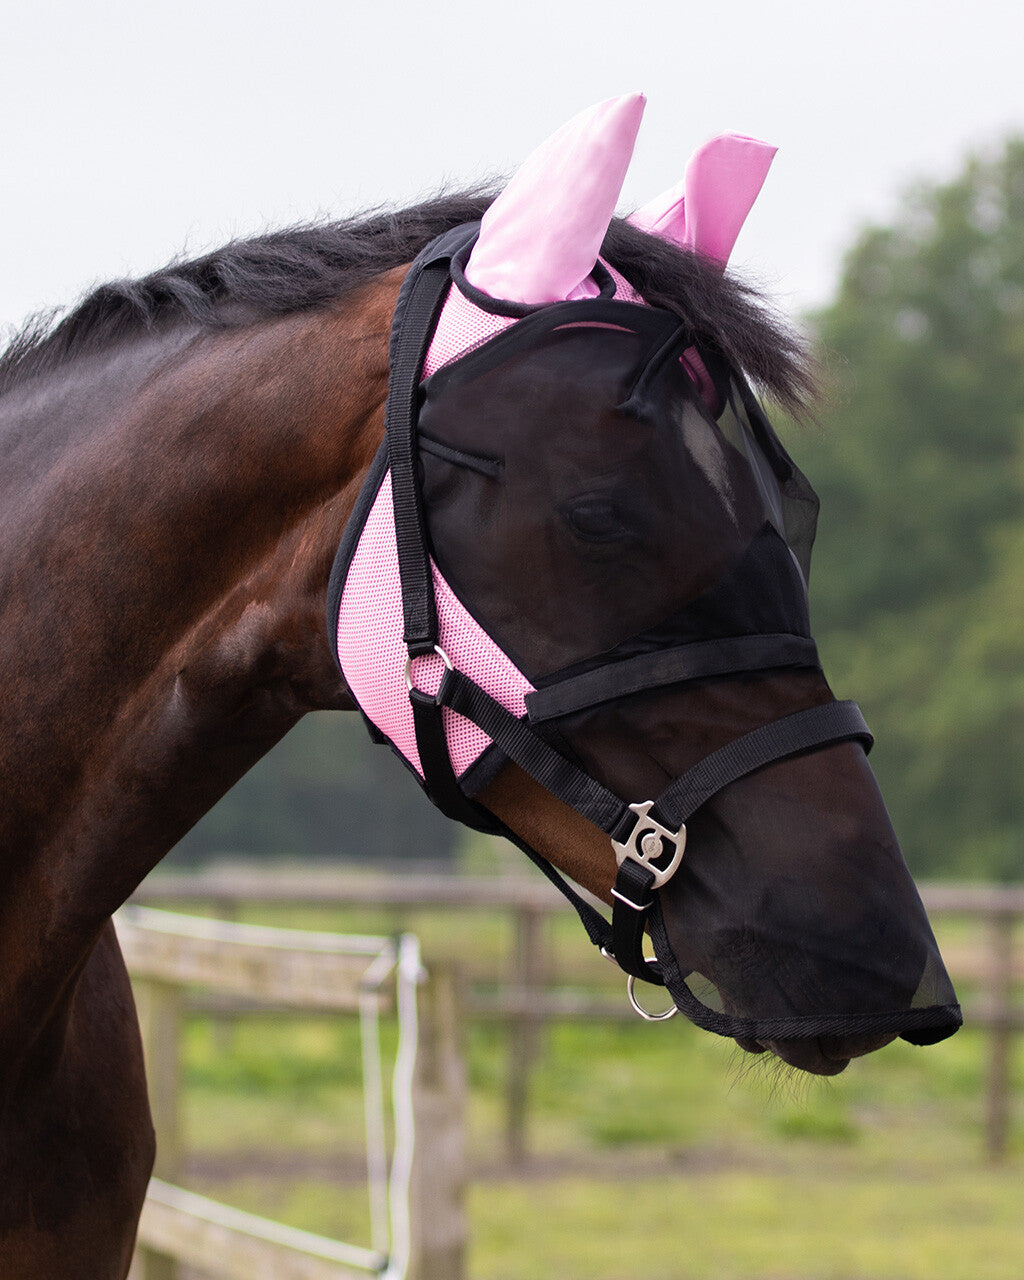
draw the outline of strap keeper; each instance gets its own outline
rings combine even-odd
[[[635,911],[642,913],[648,910],[652,904],[653,900],[643,904],[638,904],[627,897],[616,889],[612,888],[611,892],[612,896]],[[615,959],[614,954],[608,958]]]

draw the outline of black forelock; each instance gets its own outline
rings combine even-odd
[[[177,260],[141,279],[117,281],[98,287],[61,318],[51,314],[31,318],[0,357],[0,393],[27,379],[54,371],[76,357],[165,327],[186,324],[208,329],[235,327],[286,314],[329,306],[384,272],[408,262],[435,237],[456,226],[480,219],[495,193],[471,190],[441,196],[402,210],[377,212],[333,222],[309,224],[235,241],[193,260]],[[641,232],[623,219],[614,219],[602,252],[649,303],[669,309],[688,322],[703,343],[744,369],[766,392],[797,412],[813,398],[813,380],[802,341],[755,290],[722,273],[718,265]]]

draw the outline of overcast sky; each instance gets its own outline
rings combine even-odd
[[[183,250],[195,253],[234,236],[321,215],[342,215],[379,202],[407,203],[446,182],[461,185],[508,171],[563,120],[593,101],[638,88],[649,96],[646,116],[622,208],[636,207],[680,176],[690,150],[713,133],[732,130],[766,138],[781,150],[733,258],[793,311],[828,299],[843,251],[865,220],[885,218],[911,180],[949,176],[971,148],[991,147],[1012,130],[1024,131],[1024,9],[1019,0],[863,0],[856,4],[819,0],[719,0],[699,5],[683,0],[456,0],[434,3],[321,0],[135,0],[0,0],[0,323],[18,322],[31,310],[71,301],[93,282],[156,267]]]

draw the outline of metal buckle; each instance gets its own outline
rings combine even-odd
[[[453,670],[453,665],[447,654],[439,645],[435,643],[432,654],[418,654],[416,658],[423,657],[440,656],[448,672]],[[409,655],[406,660],[405,669],[405,680],[407,691],[411,693],[414,687],[412,676],[412,664],[414,660],[413,656]]]
[[[654,801],[631,803],[628,808],[638,817],[633,830],[626,841],[621,842],[611,839],[618,867],[628,858],[634,860],[651,872],[654,877],[652,888],[659,888],[671,878],[681,862],[686,842],[686,828],[685,823],[674,833],[649,816]],[[655,860],[664,857],[670,850],[672,854],[669,864],[663,869],[655,865]],[[637,910],[644,909],[617,894],[623,902]]]

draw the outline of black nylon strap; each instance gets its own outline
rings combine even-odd
[[[707,800],[735,781],[767,765],[801,752],[843,740],[856,739],[870,746],[872,739],[858,707],[853,702],[835,702],[807,709],[771,723],[742,736],[702,760],[663,791],[653,809],[672,830],[681,828]],[[628,856],[620,865],[613,891],[612,952],[625,971],[656,985],[665,985],[661,964],[649,965],[643,955],[642,943],[650,907],[654,902],[654,874]],[[681,1000],[695,1000],[683,983]]]
[[[450,258],[476,234],[476,225],[454,229],[428,246],[412,265],[400,292],[390,335],[390,368],[385,420],[404,617],[404,640],[412,658],[432,652],[437,642],[437,619],[422,500],[416,478],[415,439],[423,362],[432,339],[442,299],[450,283]]]
[[[404,639],[411,658],[435,651],[438,633],[431,567],[415,459],[420,377],[441,302],[450,279],[450,259],[476,235],[476,225],[456,229],[429,245],[410,269],[399,295],[391,332],[389,386],[385,416],[404,616]],[[592,942],[603,949],[611,942],[611,929],[604,917],[563,879],[553,866],[510,829],[465,795],[453,771],[447,744],[440,699],[412,687],[409,694],[424,781],[432,800],[446,815],[481,830],[500,831],[520,847],[574,906]],[[516,718],[503,713],[517,726]]]
[[[832,702],[793,714],[749,732],[706,757],[662,792],[652,810],[671,829],[680,829],[705,802],[731,783],[767,765],[802,751],[853,738],[869,744],[873,741],[858,707],[852,702]],[[613,891],[612,951],[621,966],[636,977],[660,986],[666,982],[661,964],[649,965],[643,957],[642,942],[650,907],[654,902],[654,873],[627,856],[620,866]],[[690,994],[681,982],[684,991],[683,1000]]]
[[[447,261],[431,263],[418,272],[400,324],[394,330],[387,401],[385,410],[397,549],[401,580],[404,620],[404,640],[412,657],[432,652],[437,640],[437,620],[421,497],[415,480],[414,439],[421,369],[433,330],[437,306],[450,281]]]
[[[539,737],[527,722],[516,717],[467,676],[457,670],[447,670],[438,693],[438,701],[467,718],[484,731],[509,757],[542,786],[606,832],[615,831],[628,808],[621,799],[559,754]]]
[[[612,930],[604,916],[587,901],[567,882],[550,862],[535,850],[521,837],[504,824],[500,824],[501,833],[527,855],[531,860],[574,907],[592,943],[614,958],[611,951]]]
[[[526,722],[518,719],[462,672],[447,669],[436,697],[437,704],[447,706],[484,730],[505,754],[541,785],[605,831],[617,835],[632,827],[630,811],[623,801],[566,760],[540,739]],[[506,831],[573,905],[593,943],[612,955],[623,970],[646,981],[661,984],[660,966],[647,964],[642,952],[644,916],[615,899],[612,926],[571,888],[550,863],[517,836]],[[653,874],[628,859],[619,870],[615,891],[633,895],[649,905]],[[421,761],[433,792],[434,776],[427,768],[420,745]]]
[[[751,731],[709,755],[666,788],[654,803],[654,811],[667,826],[681,827],[706,801],[731,783],[775,761],[836,742],[859,739],[867,748],[874,741],[856,702],[837,701],[799,711]],[[631,827],[629,807],[620,798],[549,747],[526,722],[516,717],[461,671],[447,669],[436,697],[438,703],[451,708],[481,728],[515,763],[548,790],[609,834],[620,839]]]
[[[591,707],[612,699],[668,685],[707,677],[790,666],[819,666],[815,642],[807,637],[785,634],[768,634],[731,637],[692,643],[617,661],[545,686],[525,696],[530,723],[538,723]]]
[[[628,857],[619,867],[613,892],[612,937],[611,951],[621,968],[633,976],[655,985],[665,985],[660,962],[647,962],[643,950],[643,939],[650,907],[653,902],[654,873]]]
[[[431,799],[443,813],[476,829],[503,835],[519,847],[574,907],[591,941],[600,948],[611,948],[612,930],[605,918],[568,883],[548,860],[534,850],[519,836],[482,806],[469,799],[463,791],[453,771],[444,728],[441,692],[434,696],[413,688],[410,693],[419,756],[424,777],[429,785]],[[496,705],[514,724],[520,724],[512,715]]]
[[[459,784],[452,767],[444,727],[442,710],[434,696],[413,688],[409,691],[418,753],[425,780],[429,780],[430,796],[432,801],[446,816],[478,830],[494,833],[498,828],[497,820],[485,809],[466,796]]]
[[[655,802],[654,810],[668,826],[677,827],[686,822],[704,803],[729,784],[769,764],[808,750],[847,740],[860,740],[867,751],[874,741],[856,702],[835,701],[791,714],[743,735],[706,757],[665,789]]]

